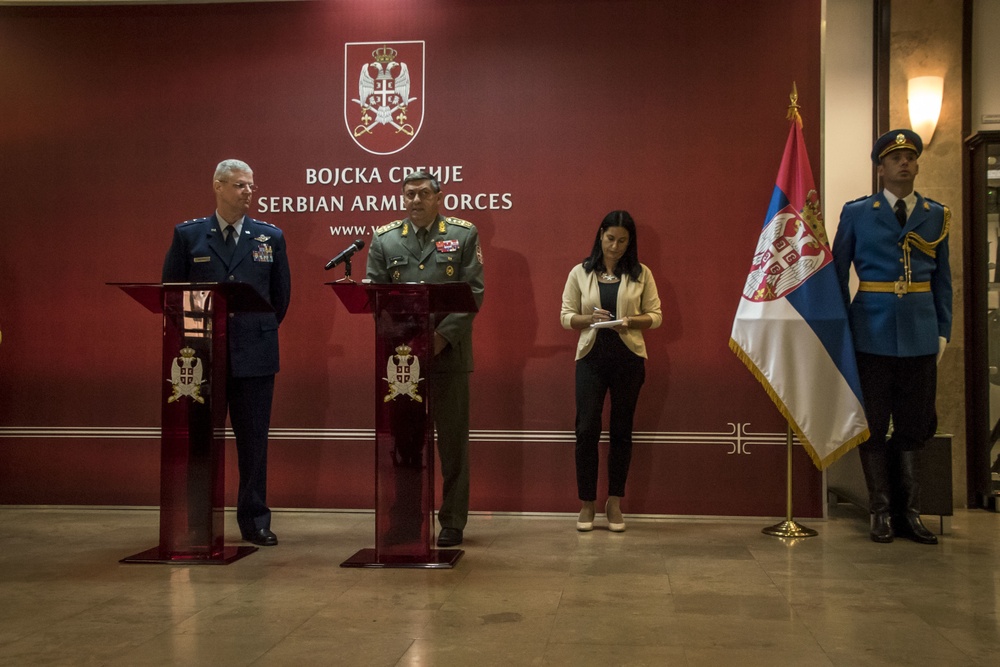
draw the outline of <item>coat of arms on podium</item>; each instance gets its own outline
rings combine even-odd
[[[180,356],[174,358],[171,364],[170,378],[166,380],[172,384],[172,395],[167,399],[167,403],[173,403],[181,397],[186,396],[199,403],[205,403],[204,398],[201,394],[201,386],[203,382],[203,368],[201,360],[197,357],[194,349],[190,347],[185,347],[180,350]]]
[[[409,396],[413,400],[419,402],[424,401],[418,393],[418,384],[421,380],[419,358],[411,354],[412,350],[406,343],[395,347],[396,354],[390,356],[387,363],[387,375],[385,379],[389,386],[389,393],[383,398],[384,402],[390,401],[401,395]]]

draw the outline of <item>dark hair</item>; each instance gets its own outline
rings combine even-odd
[[[588,273],[600,267],[605,270],[602,246],[602,236],[609,227],[623,227],[629,234],[629,242],[622,257],[615,268],[615,275],[620,276],[627,273],[632,280],[638,280],[643,271],[638,258],[636,225],[630,214],[624,210],[616,210],[607,214],[598,228],[590,256],[583,260],[583,267]]]
[[[405,186],[410,182],[426,180],[430,181],[432,190],[436,193],[439,193],[441,189],[438,179],[429,172],[420,170],[409,172],[405,175],[402,186],[405,190]]]

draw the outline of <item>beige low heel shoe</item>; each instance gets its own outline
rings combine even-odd
[[[609,525],[610,532],[624,532],[626,528],[623,516],[620,507],[620,498],[614,497],[609,497],[605,509]]]
[[[596,511],[593,502],[584,504],[580,511],[576,525],[576,529],[581,532],[588,532],[593,530],[593,524]]]

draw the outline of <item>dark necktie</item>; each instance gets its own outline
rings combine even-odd
[[[235,250],[236,244],[236,229],[231,225],[227,225],[224,230],[225,243],[227,251],[227,258],[231,258]]]
[[[905,201],[902,199],[898,199],[895,205],[895,214],[898,221],[901,227],[905,226],[907,219],[907,209]]]
[[[419,248],[422,250],[425,248],[429,234],[428,228],[421,228],[423,229],[418,229],[416,234]]]

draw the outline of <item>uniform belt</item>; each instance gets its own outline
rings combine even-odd
[[[931,292],[931,285],[929,281],[907,283],[904,279],[892,282],[886,281],[861,281],[859,285],[859,291],[868,292],[895,293],[900,298],[907,293],[924,292]]]

